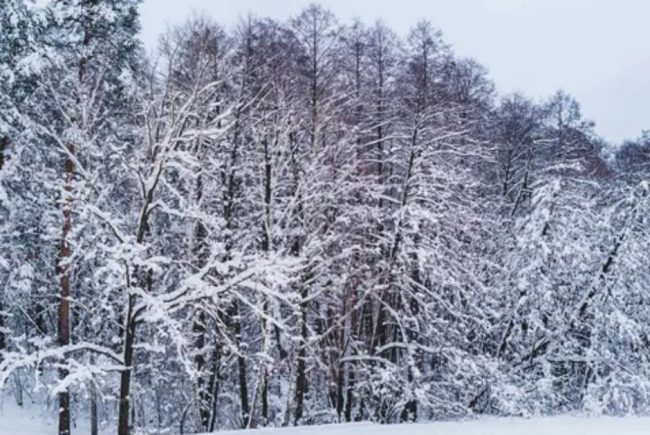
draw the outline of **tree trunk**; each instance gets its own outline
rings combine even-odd
[[[208,432],[210,425],[211,409],[211,396],[210,385],[206,380],[204,371],[206,366],[205,346],[206,338],[206,316],[204,311],[199,307],[196,312],[193,324],[195,355],[195,362],[198,375],[197,382],[199,417],[201,431]],[[202,268],[205,264],[207,256],[206,253],[205,240],[207,233],[203,223],[199,221],[194,228],[194,243],[192,247],[195,262],[198,268]],[[196,183],[195,192],[195,203],[199,205],[201,203],[203,187],[202,174],[199,172]]]
[[[262,425],[265,426],[268,420],[268,400],[267,393],[268,373],[266,357],[268,359],[270,348],[270,338],[271,322],[266,319],[262,319],[262,328],[263,340],[260,365],[258,371],[258,379],[253,399],[248,427],[252,429],[258,427],[260,418],[260,406],[262,414]],[[268,301],[266,301],[263,306],[262,312],[268,316]]]
[[[301,335],[301,341],[298,349],[296,371],[295,398],[294,425],[298,425],[303,416],[304,410],[304,398],[308,388],[306,376],[306,349],[308,332],[307,327],[307,304],[301,301],[300,333]],[[303,290],[301,294],[303,301],[307,299],[307,292],[303,283]]]
[[[264,409],[260,410],[260,405],[263,409],[267,407],[266,398],[267,371],[265,362],[261,362],[259,369],[257,387],[253,397],[253,402],[251,408],[250,417],[246,428],[255,429],[258,427],[260,418],[260,411],[264,414],[269,411]],[[265,416],[263,416],[263,425],[265,425]]]
[[[73,170],[74,170],[72,158],[69,156],[65,161],[65,174],[66,178],[64,187],[63,210],[63,227],[60,248],[60,257],[58,266],[60,278],[60,298],[58,322],[58,340],[61,347],[67,346],[70,341],[70,292],[69,261],[71,253],[68,237],[72,226],[72,192]],[[70,398],[68,388],[58,394],[59,403],[59,435],[70,435]],[[59,379],[62,380],[68,376],[68,370],[64,367],[59,368]],[[74,146],[69,144],[69,150],[70,154],[74,154]]]
[[[344,417],[346,422],[352,422],[352,405],[354,398],[353,394],[354,382],[354,371],[350,366],[349,371],[348,385],[347,387],[345,405]]]
[[[246,428],[249,422],[250,414],[250,407],[248,395],[247,374],[247,368],[246,359],[243,353],[241,337],[241,325],[239,305],[237,301],[233,301],[228,311],[228,317],[232,323],[232,326],[239,355],[237,356],[238,372],[239,393],[240,397],[241,417],[241,427],[242,429]]]
[[[4,292],[0,292],[0,363],[3,359],[2,354],[6,347],[6,339],[4,330],[5,328],[5,324],[3,310],[4,310],[3,301]]]
[[[97,394],[97,388],[96,384],[93,379],[90,384],[90,415],[91,435],[98,435],[98,417]]]
[[[6,347],[6,339],[4,329],[5,328],[4,311],[3,313],[4,308],[3,304],[4,292],[0,292],[0,363],[2,360],[2,353]],[[4,154],[5,150],[8,145],[9,141],[9,137],[2,137],[0,140],[0,171],[2,171],[4,163]]]
[[[211,413],[208,432],[213,432],[215,428],[216,422],[218,401],[218,397],[220,374],[219,372],[221,360],[221,355],[217,346],[212,353],[211,359],[212,363],[212,369],[208,383],[208,389],[210,396],[210,409]]]
[[[341,420],[341,416],[343,412],[344,404],[344,387],[345,363],[338,363],[338,367],[336,379],[336,391],[335,404],[337,415],[338,422],[342,421]]]
[[[121,373],[120,378],[120,392],[119,405],[118,428],[118,435],[129,435],[131,428],[129,424],[130,392],[130,385],[133,357],[133,350],[135,330],[135,323],[133,317],[134,295],[128,295],[128,304],[127,315],[125,323],[124,364],[124,369]]]
[[[133,310],[136,302],[136,295],[129,293],[127,301],[127,310],[123,332],[124,336],[123,359],[124,367],[120,375],[120,392],[118,414],[118,435],[129,435],[134,424],[135,412],[132,413],[131,421],[129,424],[130,399],[130,384],[133,367],[133,360],[135,337],[137,322],[136,315]],[[148,219],[150,208],[154,198],[155,185],[147,193],[143,207],[140,216],[137,233],[136,243],[141,246],[149,228],[148,223]],[[153,277],[151,269],[146,272],[146,291],[150,293],[152,289]],[[128,268],[127,267],[126,279],[126,287],[128,292],[132,287],[132,283]],[[138,268],[135,266],[133,274],[134,279],[139,279],[139,275]]]
[[[239,385],[241,409],[242,424],[242,428],[246,427],[248,423],[250,414],[250,409],[248,397],[247,374],[246,358],[241,354],[242,350],[241,345],[241,323],[239,317],[239,311],[238,304],[235,302],[235,330],[236,338],[240,352],[240,354],[237,359],[238,361],[238,365]]]
[[[5,136],[1,138],[0,139],[0,170],[2,170],[4,163],[5,158],[4,155],[5,150],[9,143],[9,138]]]
[[[242,428],[245,428],[249,418],[250,412],[250,408],[248,400],[247,379],[247,371],[245,358],[242,356],[238,357],[239,380],[240,400],[241,404],[242,422]]]
[[[268,426],[269,417],[268,410],[269,412],[268,395],[268,370],[265,368],[263,383],[262,388],[262,422],[263,426]]]
[[[268,378],[268,372],[266,358],[269,357],[270,343],[271,324],[266,318],[262,318],[261,325],[263,338],[262,355],[258,372],[258,380],[254,394],[250,418],[248,425],[249,428],[258,428],[260,417],[260,406],[262,417],[262,425],[266,427],[268,420],[268,394],[267,390]],[[264,158],[264,189],[265,193],[264,198],[264,218],[262,223],[261,232],[262,239],[261,248],[263,252],[269,254],[271,243],[270,229],[271,221],[270,211],[272,188],[272,169],[270,152],[267,139],[263,140]],[[262,309],[264,316],[269,316],[269,303],[265,301]]]
[[[210,398],[203,372],[205,367],[205,357],[204,353],[205,349],[205,324],[206,320],[204,311],[199,308],[195,315],[195,320],[193,326],[193,331],[195,335],[195,363],[198,374],[197,383],[200,426],[201,431],[207,432],[209,428],[210,418]]]

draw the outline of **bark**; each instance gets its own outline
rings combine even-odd
[[[1,363],[3,359],[2,354],[6,347],[6,340],[4,331],[5,325],[4,317],[3,312],[4,308],[3,303],[3,293],[0,293],[0,361]]]
[[[298,425],[303,416],[304,410],[304,398],[307,392],[308,386],[306,372],[306,349],[308,332],[307,325],[307,303],[301,302],[300,311],[300,331],[301,341],[298,348],[296,372],[295,398],[294,425]],[[303,301],[308,297],[307,293],[306,286],[303,282],[303,288],[301,295]]]
[[[5,326],[4,311],[3,313],[4,308],[3,304],[4,292],[0,292],[0,363],[2,360],[2,352],[6,347],[6,339],[4,330]],[[2,137],[0,140],[0,171],[2,171],[5,159],[4,154],[5,150],[9,143],[9,137]]]
[[[123,358],[124,368],[121,372],[120,377],[120,391],[118,413],[118,435],[129,435],[133,426],[134,414],[129,424],[129,421],[131,376],[133,368],[133,359],[135,338],[137,323],[137,316],[134,310],[136,299],[135,294],[128,294],[127,301],[127,311],[123,331],[124,337]],[[149,228],[148,219],[152,204],[154,200],[154,193],[162,173],[162,167],[159,167],[155,176],[155,180],[153,184],[147,192],[140,216],[138,226],[136,241],[137,245],[142,245],[146,234]],[[151,292],[153,283],[152,270],[146,271],[146,291]],[[126,285],[127,292],[132,288],[131,278],[129,269],[127,268],[126,275],[127,278]],[[132,274],[135,279],[139,279],[139,274],[137,266]]]
[[[267,378],[268,374],[265,362],[262,362],[259,369],[257,387],[253,399],[250,416],[247,427],[251,429],[257,428],[260,422],[260,411],[262,411],[262,425],[265,427],[268,415],[268,407],[266,390],[267,386]]]
[[[345,370],[345,366],[343,363],[339,363],[338,366],[336,381],[336,391],[335,404],[338,420],[340,422],[343,411],[344,403],[344,390],[345,386],[344,381]]]
[[[389,254],[387,270],[385,272],[385,282],[381,297],[382,303],[379,309],[376,322],[373,327],[373,336],[371,340],[373,351],[387,343],[389,339],[390,332],[386,324],[386,309],[384,305],[392,306],[391,301],[391,295],[390,291],[393,283],[393,267],[395,263],[397,255],[401,247],[402,239],[402,228],[403,222],[399,221],[396,224],[397,228]],[[418,130],[416,126],[412,134],[411,141],[411,150],[409,157],[406,174],[404,180],[402,196],[400,203],[402,208],[406,207],[410,198],[410,189],[414,170],[415,161],[418,154],[416,148],[418,137]],[[395,362],[393,358],[391,362]]]
[[[194,358],[198,375],[197,384],[199,407],[199,415],[201,431],[208,431],[210,420],[210,402],[209,391],[205,388],[207,387],[203,373],[206,363],[204,354],[205,346],[205,326],[206,318],[203,310],[198,309],[195,315],[195,320],[193,326],[193,330],[195,337],[195,341],[194,345],[196,354]]]
[[[96,384],[93,379],[90,384],[90,415],[91,435],[98,435],[98,417],[97,394],[97,388]]]
[[[218,348],[216,346],[212,355],[212,368],[208,383],[208,390],[210,393],[210,406],[211,414],[208,432],[213,432],[215,428],[216,423],[218,399],[219,383],[219,371],[221,359],[221,354]]]
[[[262,388],[262,416],[263,426],[268,426],[269,417],[268,388],[268,372],[265,368],[263,383]]]
[[[60,298],[58,322],[58,340],[61,347],[67,346],[70,341],[70,287],[69,264],[71,253],[68,237],[72,227],[72,186],[74,166],[71,157],[68,157],[65,162],[64,168],[66,180],[65,178],[63,205],[63,226],[59,256]],[[59,406],[59,435],[70,435],[70,397],[68,388],[58,394]],[[59,368],[59,379],[64,380],[68,375],[68,370],[64,367]],[[69,150],[70,154],[74,154],[74,146],[69,144]]]
[[[58,333],[59,345],[63,347],[69,344],[70,340],[70,292],[69,261],[71,253],[68,237],[72,226],[72,186],[74,166],[72,158],[75,152],[74,144],[70,144],[68,148],[69,154],[65,162],[65,175],[66,179],[64,187],[63,214],[64,219],[59,261],[60,289],[60,300],[58,326]],[[59,435],[70,435],[70,395],[67,388],[59,394]],[[79,60],[77,71],[79,83],[84,84],[87,63],[88,59],[83,55]],[[82,44],[85,48],[90,44],[91,34],[90,23],[92,17],[87,17],[84,27],[84,36]],[[68,374],[68,370],[62,366],[59,370],[59,378],[64,379]],[[77,105],[81,106],[81,102],[77,98]]]
[[[135,299],[133,295],[128,295],[128,301],[127,314],[125,322],[125,335],[124,352],[123,356],[125,369],[121,372],[120,381],[119,415],[118,418],[118,435],[129,435],[131,430],[129,423],[130,393],[130,386],[133,358],[133,350],[136,323],[133,318],[133,311]]]
[[[233,309],[234,315],[234,329],[240,353],[237,359],[238,361],[238,372],[239,386],[241,410],[242,428],[246,427],[248,423],[250,414],[250,408],[248,395],[247,374],[247,367],[246,360],[242,353],[241,340],[241,323],[239,317],[239,306],[236,302]]]
[[[2,170],[4,165],[5,158],[4,154],[6,149],[9,144],[9,138],[5,136],[5,137],[0,138],[0,170]]]
[[[197,385],[199,408],[200,430],[206,432],[209,430],[211,413],[210,407],[212,398],[209,383],[206,381],[204,372],[206,364],[205,352],[206,334],[206,316],[204,310],[198,308],[195,314],[195,319],[193,325],[193,330],[195,337],[195,362],[198,374]],[[205,227],[201,222],[197,222],[194,230],[195,236],[195,242],[193,248],[195,259],[198,268],[203,267],[206,261],[205,239],[207,234]],[[202,176],[200,173],[197,178],[195,199],[197,204],[200,204],[202,198],[203,188]]]
[[[299,329],[301,340],[295,354],[295,375],[293,381],[295,381],[293,394],[295,406],[293,424],[297,425],[303,415],[304,398],[307,388],[305,355],[306,357],[305,347],[307,343],[307,314],[308,304],[306,301],[308,294],[307,282],[309,281],[306,271],[302,280],[300,289],[301,301],[300,306]],[[298,160],[296,155],[297,147],[295,138],[291,133],[290,137],[291,145],[291,160],[294,183],[294,194],[297,198],[296,214],[300,222],[305,222],[305,218],[303,206],[303,200],[300,188],[301,179]],[[300,237],[296,237],[291,248],[291,254],[297,258],[300,256],[302,248],[302,241]],[[288,404],[286,412],[284,424],[288,425],[290,417],[290,405]],[[316,137],[314,132],[312,138]]]
[[[286,403],[283,415],[283,419],[282,426],[285,427],[289,426],[291,418],[292,402],[293,398],[293,394],[295,387],[295,370],[292,369],[290,375],[289,390],[286,397]],[[295,366],[295,360],[293,365]]]
[[[354,374],[354,370],[350,368],[349,372],[348,385],[347,387],[346,398],[344,416],[346,422],[352,422],[352,405],[354,398],[353,394],[353,390],[355,382]]]
[[[235,198],[237,187],[237,177],[236,168],[238,156],[239,142],[242,112],[238,108],[235,118],[233,137],[233,147],[230,153],[230,165],[228,169],[223,171],[221,175],[223,183],[228,187],[224,193],[224,219],[226,223],[226,229],[229,234],[233,231],[233,217],[236,205]],[[229,310],[229,318],[231,319],[237,345],[239,350],[239,354],[237,358],[241,413],[241,425],[243,429],[248,425],[250,414],[250,408],[248,396],[246,357],[243,354],[241,344],[241,325],[239,304],[236,300],[232,304]],[[225,242],[225,250],[224,261],[229,260],[233,246],[233,240],[227,234]],[[246,67],[242,80],[242,89],[246,81],[248,71]]]
[[[263,353],[258,372],[258,378],[257,387],[254,395],[248,428],[257,428],[260,422],[260,405],[262,414],[261,419],[262,426],[266,426],[268,419],[268,393],[267,389],[268,381],[268,371],[265,358],[268,357],[269,352],[270,334],[270,323],[267,319],[262,319],[263,349]],[[261,248],[264,253],[269,253],[271,246],[271,238],[270,234],[271,218],[270,208],[272,193],[272,169],[271,158],[268,141],[266,139],[263,141],[264,159],[264,216],[261,231],[262,239]],[[264,315],[269,315],[269,306],[268,301],[264,301],[263,310]],[[280,333],[278,331],[276,325],[276,333]],[[277,145],[277,136],[275,143]]]

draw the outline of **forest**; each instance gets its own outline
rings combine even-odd
[[[90,421],[91,433],[144,434],[203,433],[226,429],[368,421],[383,423],[459,419],[480,415],[507,416],[555,415],[576,412],[592,415],[650,414],[650,236],[649,215],[650,130],[635,140],[613,145],[600,138],[574,98],[562,90],[539,102],[520,94],[499,94],[483,65],[456,53],[430,21],[416,22],[408,35],[399,36],[381,22],[341,21],[317,3],[282,21],[248,14],[228,28],[199,13],[162,33],[157,49],[146,51],[140,39],[139,0],[0,0],[0,392],[20,405],[29,402],[54,412],[60,435],[67,435],[79,421]]]

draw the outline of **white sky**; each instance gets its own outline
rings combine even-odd
[[[650,129],[650,0],[319,0],[320,4],[332,10],[343,23],[356,16],[369,24],[379,18],[401,35],[406,35],[410,27],[425,17],[442,31],[459,55],[473,57],[488,68],[499,92],[504,93],[518,91],[535,98],[545,97],[560,87],[576,96],[582,105],[584,115],[597,123],[596,131],[606,139],[615,142],[638,136],[642,129]],[[168,24],[180,23],[194,12],[204,12],[226,26],[231,26],[246,13],[285,19],[296,14],[311,1],[307,0],[144,0],[142,8],[143,38],[148,48],[155,47],[158,36]]]

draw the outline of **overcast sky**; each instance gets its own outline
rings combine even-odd
[[[584,115],[597,123],[596,131],[611,142],[639,136],[642,129],[650,129],[650,0],[320,0],[320,4],[332,10],[343,23],[356,16],[369,24],[380,18],[399,34],[406,35],[410,27],[422,19],[427,19],[440,29],[459,55],[473,57],[488,68],[499,92],[503,94],[518,91],[535,98],[544,97],[561,88],[576,96],[582,105]],[[285,19],[298,13],[310,0],[145,0],[142,8],[143,38],[148,48],[155,47],[158,36],[168,24],[180,23],[194,12],[204,12],[226,26],[231,26],[246,13]]]

